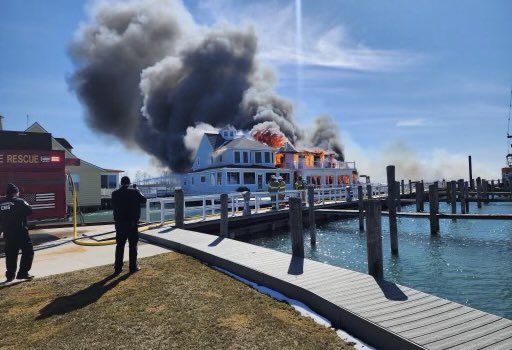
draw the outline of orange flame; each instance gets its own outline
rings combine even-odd
[[[286,141],[286,137],[284,136],[285,135],[272,133],[272,131],[271,130],[267,130],[263,131],[258,130],[252,132],[251,135],[254,139],[260,142],[262,142],[273,148],[278,148]]]

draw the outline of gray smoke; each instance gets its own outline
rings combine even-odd
[[[331,151],[336,154],[335,158],[343,162],[345,159],[344,149],[339,138],[339,133],[338,126],[330,116],[323,115],[315,118],[313,125],[311,127],[311,132],[307,133],[305,139],[300,142],[300,147],[311,148],[318,148]]]
[[[137,145],[174,171],[189,170],[193,149],[185,142],[186,134],[198,125],[208,124],[216,128],[230,125],[247,131],[259,123],[274,122],[290,141],[297,142],[304,138],[303,131],[294,123],[292,105],[273,93],[274,74],[256,61],[257,39],[252,29],[242,31],[225,28],[210,29],[198,26],[180,0],[132,0],[125,2],[97,2],[91,9],[88,21],[80,26],[69,50],[75,69],[68,82],[86,109],[86,119],[90,127],[118,138],[128,145]],[[322,136],[335,140],[333,135],[319,128],[312,139],[313,145],[321,147],[324,143]],[[327,145],[334,150],[340,144],[330,140]]]

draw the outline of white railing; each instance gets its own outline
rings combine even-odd
[[[259,213],[264,209],[279,210],[286,209],[289,203],[289,199],[292,197],[302,198],[306,208],[308,205],[308,192],[306,188],[303,190],[290,190],[278,193],[262,192],[250,192],[248,203],[251,214],[255,214]],[[220,215],[220,194],[213,194],[211,195],[196,195],[184,197],[184,216],[185,220],[190,219],[205,220],[209,217]],[[355,200],[358,198],[358,190],[357,185],[339,187],[319,188],[314,188],[314,201],[315,205],[320,205],[331,204]],[[174,210],[172,207],[174,203],[174,198],[165,197],[167,198],[152,198],[147,200],[146,207],[146,222],[159,222],[163,224],[166,220],[170,220],[174,219]],[[245,201],[242,193],[238,192],[228,193],[228,208],[232,217],[242,214],[245,205]],[[376,198],[386,196],[388,187],[380,184],[372,184],[372,197]],[[367,198],[367,189],[366,184],[363,184],[363,196]],[[158,220],[152,220],[151,218],[154,213],[159,213]]]

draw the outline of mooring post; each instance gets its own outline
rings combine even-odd
[[[387,172],[388,194],[388,199],[387,203],[389,215],[390,238],[391,242],[391,250],[392,254],[398,254],[397,224],[396,206],[395,199],[395,192],[396,194],[395,185],[395,165],[390,165],[386,167]]]
[[[289,200],[290,207],[289,212],[289,222],[291,238],[292,248],[292,256],[304,258],[304,244],[303,231],[302,208],[302,202],[300,198],[292,197]]]
[[[359,220],[359,229],[360,231],[364,231],[364,212],[363,193],[363,189],[362,185],[359,185],[358,188],[358,200]]]
[[[469,202],[470,204],[469,197],[469,184],[466,180],[464,189],[465,199],[466,212],[468,215],[470,211],[469,208]]]
[[[228,194],[223,193],[223,194],[220,195],[220,235],[222,237],[228,237]]]
[[[409,198],[412,198],[412,182],[410,178],[409,181]]]
[[[425,191],[424,182],[425,181],[421,180],[420,187],[420,211],[423,212],[425,211],[424,205],[425,199]]]
[[[368,271],[369,275],[373,276],[374,278],[383,279],[383,260],[382,241],[381,204],[380,200],[368,200],[365,204],[367,235],[367,249]]]
[[[421,183],[417,181],[416,183],[415,181],[415,188],[416,206],[416,211],[419,212],[421,211]]]
[[[495,185],[494,180],[491,180],[491,185],[490,189],[491,193],[491,199],[495,199],[495,193],[494,195],[495,189]]]
[[[488,184],[488,181],[486,180],[482,180],[483,189],[484,197],[484,204],[488,204],[489,202]]]
[[[430,216],[430,223],[431,235],[436,235],[439,231],[439,220],[438,215],[437,215],[439,211],[438,194],[438,189],[436,185],[430,185],[429,188],[429,194]]]
[[[309,229],[310,233],[311,245],[315,245],[316,243],[316,234],[315,219],[314,202],[315,204],[314,197],[314,186],[309,184],[308,189],[308,221]]]
[[[373,195],[372,194],[372,185],[370,184],[365,185],[367,186],[367,199],[372,199]]]
[[[249,216],[251,215],[250,202],[250,198],[251,194],[250,191],[244,191],[242,195],[243,197],[244,203],[243,216]]]
[[[459,178],[458,183],[459,199],[461,207],[461,214],[465,214],[466,212],[465,201],[464,196],[465,198],[464,191],[464,180]]]
[[[482,208],[482,182],[480,177],[477,177],[476,181],[477,197],[477,206],[479,209]]]
[[[175,189],[174,197],[175,207],[175,227],[178,228],[183,229],[184,227],[184,193],[182,189]]]
[[[451,182],[450,180],[450,186],[451,198],[450,196],[451,204],[451,212],[452,214],[456,214],[457,213],[457,209],[456,200],[457,200],[456,195],[456,181],[452,180]]]
[[[403,179],[401,181],[401,195],[405,195],[405,183]]]
[[[395,184],[396,194],[396,198],[397,212],[401,212],[401,202],[400,187],[400,183],[397,181]]]
[[[469,183],[472,190],[474,190],[474,182],[472,172],[472,160],[471,155],[468,156],[469,170]]]

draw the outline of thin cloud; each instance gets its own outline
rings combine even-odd
[[[421,118],[416,118],[412,119],[404,119],[397,121],[396,126],[399,127],[411,127],[424,126],[425,124],[425,119]]]
[[[230,23],[236,25],[244,25],[253,26],[258,34],[260,49],[260,57],[276,64],[295,64],[300,61],[303,65],[362,71],[384,71],[397,70],[417,63],[424,57],[420,54],[404,50],[397,50],[370,48],[361,43],[356,43],[343,25],[327,26],[321,19],[308,17],[303,13],[302,48],[300,54],[296,49],[296,37],[295,8],[293,3],[284,7],[274,3],[263,3],[250,4],[228,0],[202,0],[199,5],[199,9],[205,13],[216,23]]]

